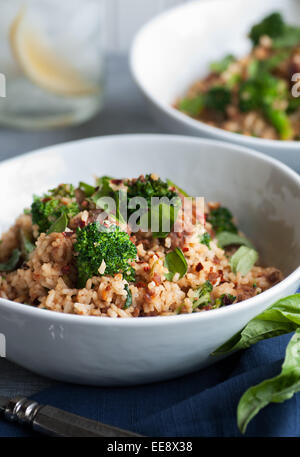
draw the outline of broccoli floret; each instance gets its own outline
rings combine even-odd
[[[79,208],[74,197],[74,189],[72,185],[64,185],[59,186],[55,189],[50,190],[48,194],[46,194],[41,197],[34,196],[34,200],[31,206],[31,211],[33,224],[37,224],[39,228],[40,233],[46,233],[52,224],[63,214],[65,214],[69,220],[70,219],[80,212]]]
[[[207,280],[200,288],[195,291],[195,297],[193,303],[193,309],[199,308],[199,306],[203,307],[211,303],[211,295],[210,295],[213,289],[211,282]]]
[[[222,294],[221,297],[217,298],[213,307],[214,308],[218,308],[224,306],[230,305],[231,304],[236,300],[236,296],[234,296],[230,294]]]
[[[207,232],[205,232],[200,238],[200,243],[205,245],[210,249],[211,249],[210,247],[211,237],[209,233]]]
[[[220,208],[212,209],[207,218],[207,220],[212,226],[215,232],[218,233],[226,231],[226,232],[237,233],[238,229],[237,228],[233,222],[233,217],[231,213],[227,208],[223,207],[218,207]]]
[[[174,190],[170,189],[169,184],[163,181],[159,178],[155,180],[149,173],[148,175],[139,177],[137,180],[127,181],[126,184],[128,187],[127,195],[129,199],[136,197],[143,197],[147,202],[149,208],[151,204],[151,198],[155,197],[160,198],[166,197],[170,200],[175,197],[177,199],[178,195]],[[129,213],[134,211],[136,210],[129,210]]]
[[[239,108],[244,112],[261,108],[270,107],[274,105],[277,101],[283,100],[288,98],[288,91],[286,83],[282,80],[273,76],[267,72],[257,72],[256,76],[247,80],[240,86],[239,95]]]
[[[256,74],[258,75],[246,81],[241,85],[239,92],[239,107],[242,112],[246,112],[252,110],[260,109],[265,117],[277,131],[282,140],[287,140],[292,138],[293,134],[293,130],[289,118],[284,110],[276,108],[276,104],[282,100],[288,100],[289,97],[287,85],[283,80],[277,78],[266,72]]]
[[[289,99],[287,111],[288,113],[292,113],[299,109],[300,109],[300,97],[296,98],[294,97],[290,97]]]
[[[269,36],[271,38],[277,38],[283,35],[285,28],[285,24],[281,15],[279,12],[275,12],[270,15],[266,17],[259,23],[253,26],[251,29],[249,36],[255,46],[258,44],[261,37],[265,35]]]
[[[93,276],[110,275],[114,275],[118,273],[122,273],[124,278],[128,281],[133,281],[135,276],[134,270],[129,262],[135,260],[137,255],[137,251],[136,247],[131,241],[128,234],[121,231],[119,227],[113,225],[108,228],[96,222],[88,225],[82,228],[78,227],[76,231],[77,240],[74,245],[74,249],[77,254],[76,259],[78,274],[78,286],[81,288],[85,286],[87,280]],[[100,274],[99,269],[103,264],[105,267],[104,272]]]
[[[300,27],[294,26],[285,25],[284,32],[281,36],[278,37],[273,40],[273,48],[292,48],[300,43]]]
[[[242,112],[245,112],[257,109],[260,105],[260,91],[255,79],[254,81],[250,79],[242,83],[239,89],[239,107]]]
[[[179,109],[184,112],[185,112],[191,116],[196,117],[200,115],[204,108],[224,113],[228,105],[231,101],[231,93],[230,88],[226,87],[219,86],[215,86],[208,90],[206,93],[200,94],[192,98],[183,98],[179,104]]]
[[[140,197],[144,198],[147,205],[143,214],[137,223],[142,229],[151,228],[153,236],[159,238],[165,238],[173,227],[176,221],[181,202],[179,195],[168,182],[164,182],[159,178],[155,178],[152,175],[140,176],[137,180],[128,181],[125,183],[128,187],[127,197],[128,201],[128,213],[129,217],[137,210],[129,207],[130,200],[135,197]],[[166,201],[152,202],[152,198],[158,198],[160,201],[162,198],[169,199]],[[156,225],[155,229],[153,224],[154,222]]]
[[[212,87],[209,91],[205,93],[205,101],[204,103],[207,108],[215,111],[224,112],[231,101],[231,92],[229,88],[218,86],[214,86],[216,87]]]

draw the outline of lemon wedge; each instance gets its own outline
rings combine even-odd
[[[67,64],[52,51],[50,47],[46,45],[41,34],[32,28],[25,20],[26,7],[23,7],[13,21],[10,28],[10,42],[15,58],[25,74],[33,83],[46,90],[56,94],[67,96],[85,96],[93,94],[99,91],[99,88],[89,83],[75,70]]]

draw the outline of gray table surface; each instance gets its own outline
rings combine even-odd
[[[38,148],[58,143],[96,136],[103,135],[129,133],[164,133],[162,129],[154,123],[147,111],[143,98],[136,87],[130,76],[126,56],[110,56],[107,60],[107,73],[106,104],[104,110],[90,121],[80,126],[62,129],[36,132],[0,128],[0,161],[9,158],[13,157]],[[35,375],[5,360],[0,358],[0,395],[30,395],[53,384],[53,381]]]

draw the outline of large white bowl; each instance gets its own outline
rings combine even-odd
[[[251,25],[274,10],[280,10],[288,21],[300,25],[300,2],[296,0],[219,0],[189,2],[162,14],[143,27],[137,35],[132,46],[130,58],[131,70],[134,78],[149,103],[150,109],[157,122],[167,128],[170,132],[224,140],[254,148],[277,158],[300,172],[300,142],[290,141],[269,140],[245,136],[220,129],[195,120],[180,112],[171,106],[178,97],[182,95],[193,82],[207,74],[210,62],[217,60],[230,52],[238,56],[244,56],[250,49],[250,40],[246,39]]]
[[[220,201],[231,209],[238,219],[242,230],[254,241],[265,263],[282,269],[286,277],[282,282],[257,297],[221,309],[188,315],[120,319],[66,315],[0,299],[0,332],[6,336],[7,358],[35,372],[58,380],[99,385],[134,384],[170,378],[198,369],[216,360],[209,354],[236,332],[250,319],[280,298],[295,292],[300,283],[300,210],[300,176],[278,161],[239,146],[186,137],[157,135],[128,135],[97,138],[54,146],[0,164],[1,225],[0,232],[9,226],[24,207],[30,205],[33,193],[38,194],[62,182],[91,181],[92,174],[131,177],[150,171],[171,179],[191,194]]]

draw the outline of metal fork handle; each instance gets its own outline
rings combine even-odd
[[[140,435],[92,420],[84,418],[80,416],[49,406],[41,405],[34,401],[23,397],[17,397],[9,400],[5,408],[4,415],[9,421],[16,422],[24,425],[28,425],[35,430],[39,432],[50,436],[71,437],[142,437]]]

